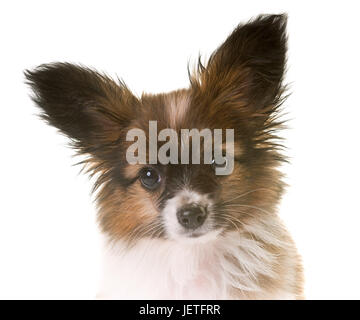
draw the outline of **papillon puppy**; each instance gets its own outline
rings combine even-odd
[[[278,166],[286,159],[281,153],[281,139],[276,135],[284,123],[279,117],[286,90],[283,81],[286,58],[286,15],[262,15],[244,24],[240,24],[212,54],[205,64],[199,60],[196,70],[189,73],[190,82],[188,88],[162,94],[144,94],[140,97],[134,96],[122,81],[115,81],[103,74],[82,66],[66,63],[53,63],[40,66],[34,70],[25,72],[27,82],[33,89],[33,99],[42,111],[42,117],[70,138],[77,153],[84,156],[82,163],[91,175],[96,177],[95,185],[99,224],[104,238],[104,270],[98,297],[103,299],[303,299],[303,279],[301,262],[293,241],[275,211],[285,188]],[[233,129],[232,153],[233,163],[229,174],[216,174],[216,170],[228,166],[228,161],[218,162],[183,163],[179,161],[164,164],[150,160],[150,144],[160,147],[170,143],[167,139],[150,142],[149,124],[156,122],[155,135],[167,127],[177,134],[183,129]],[[128,140],[129,132],[134,129],[142,130],[146,145],[145,161],[129,163],[127,153],[137,139]],[[135,157],[140,155],[140,147],[134,153]],[[228,143],[223,136],[221,143]]]

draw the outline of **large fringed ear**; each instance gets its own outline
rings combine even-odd
[[[42,117],[69,137],[80,152],[96,153],[100,146],[109,145],[119,139],[121,130],[127,125],[138,103],[137,98],[133,96],[126,86],[121,82],[117,83],[108,77],[93,70],[69,63],[54,63],[40,66],[32,71],[25,71],[25,76],[34,93],[33,99],[42,111]]]
[[[241,24],[235,29],[221,46],[213,53],[205,67],[200,62],[197,74],[191,78],[192,87],[202,96],[223,105],[229,104],[234,105],[246,112],[262,114],[269,113],[278,105],[283,91],[282,82],[286,61],[287,40],[286,33],[286,27],[287,19],[286,15],[262,15],[245,24]]]

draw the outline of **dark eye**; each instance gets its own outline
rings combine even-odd
[[[144,168],[140,171],[139,178],[140,180],[142,185],[147,189],[152,190],[156,189],[160,183],[161,179],[160,175],[158,173],[155,169],[151,168]]]
[[[223,163],[219,164],[216,163],[214,158],[213,157],[211,164],[214,169],[217,168],[225,168],[227,165],[227,159],[225,158]]]

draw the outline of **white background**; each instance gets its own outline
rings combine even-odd
[[[75,162],[70,149],[65,147],[67,140],[36,117],[37,110],[28,97],[29,91],[23,82],[23,70],[46,62],[59,61],[80,62],[124,79],[135,93],[168,91],[188,86],[187,61],[194,62],[200,52],[207,56],[221,43],[237,24],[261,13],[288,13],[289,52],[287,81],[292,83],[292,95],[285,104],[289,113],[291,130],[284,133],[287,138],[292,164],[283,169],[287,172],[290,187],[282,202],[280,213],[295,239],[304,261],[307,299],[360,298],[360,246],[359,101],[360,84],[359,77],[359,39],[360,23],[355,1],[296,1],[192,1],[130,1],[63,1],[20,1],[3,2],[0,6],[1,155],[0,230],[0,298],[91,298],[95,296],[100,265],[100,254],[94,207],[90,196],[91,184],[86,176],[78,175],[80,168],[72,166]]]

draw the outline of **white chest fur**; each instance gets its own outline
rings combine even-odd
[[[122,241],[112,245],[107,244],[105,248],[104,263],[104,272],[98,297],[102,299],[231,299],[236,297],[231,296],[231,288],[239,288],[241,293],[264,294],[258,286],[256,279],[259,274],[271,275],[272,271],[270,266],[273,259],[271,255],[255,242],[240,238],[235,232],[228,237],[202,243],[196,242],[182,243],[153,239],[142,240],[132,247],[128,249]]]

